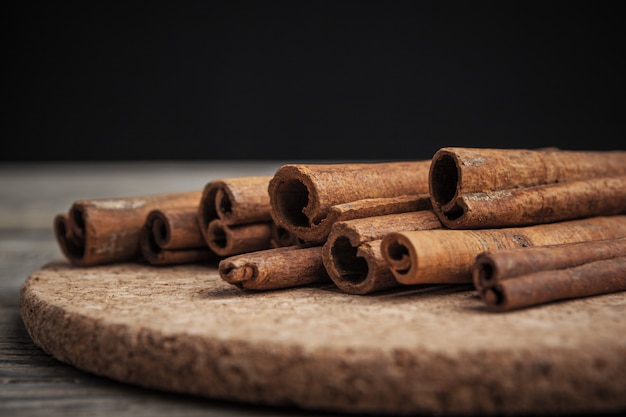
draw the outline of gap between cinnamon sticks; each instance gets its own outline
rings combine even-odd
[[[299,239],[292,233],[282,227],[278,226],[273,220],[270,224],[270,248],[274,248],[290,246],[296,245],[305,246],[306,244]]]

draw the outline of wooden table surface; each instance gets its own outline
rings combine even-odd
[[[326,413],[248,405],[155,391],[121,383],[86,373],[58,361],[34,345],[24,327],[19,310],[19,294],[22,284],[29,275],[48,262],[62,257],[53,236],[52,223],[54,215],[67,211],[72,202],[78,199],[136,196],[148,194],[202,189],[207,182],[213,179],[249,175],[272,175],[279,166],[280,162],[206,162],[198,163],[154,162],[122,163],[6,163],[0,164],[0,296],[0,416],[152,416],[242,416],[331,415]]]

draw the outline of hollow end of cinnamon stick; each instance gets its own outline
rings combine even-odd
[[[393,232],[382,238],[381,248],[383,255],[386,261],[396,277],[400,277],[409,273],[413,266],[413,262],[409,248],[402,240],[402,236]]]
[[[234,285],[240,285],[245,282],[255,279],[257,275],[257,271],[254,265],[247,265],[249,264],[239,265],[226,259],[219,263],[218,270],[221,277],[227,282]]]
[[[330,257],[324,258],[326,262],[332,262],[331,268],[326,269],[333,272],[330,276],[336,282],[345,282],[353,285],[363,282],[367,276],[369,271],[367,263],[365,259],[357,255],[358,247],[354,247],[348,238],[341,236],[334,240],[330,248]]]
[[[159,215],[159,212],[153,211],[148,216],[139,236],[139,245],[143,256],[150,264],[161,263],[159,254],[162,252],[163,240],[166,244],[169,239],[169,229],[166,220]]]
[[[429,175],[429,187],[433,208],[438,208],[446,219],[453,221],[461,217],[464,213],[464,208],[455,203],[459,190],[459,182],[461,174],[456,157],[451,153],[442,149],[437,152],[433,157],[430,168]]]
[[[504,292],[498,285],[486,288],[480,292],[481,297],[485,303],[488,308],[492,310],[502,310],[506,304],[506,296]]]
[[[472,278],[475,288],[480,291],[486,287],[493,285],[496,279],[497,273],[497,264],[494,263],[490,257],[482,254],[479,254],[476,258],[475,262],[472,268]]]
[[[69,215],[67,214],[59,214],[54,219],[53,225],[55,237],[62,252],[74,265],[82,265],[84,261],[86,247],[84,243],[84,239],[77,239],[73,234],[70,226]]]
[[[84,240],[86,234],[85,229],[86,225],[84,208],[81,204],[74,203],[70,209],[69,214],[68,225],[70,225],[71,229],[70,233],[75,239]]]
[[[222,255],[228,252],[230,246],[228,232],[226,228],[221,221],[212,221],[209,225],[207,232],[207,243],[210,248],[216,253]]]
[[[290,226],[301,227],[309,227],[311,224],[318,223],[320,219],[315,220],[308,217],[306,213],[307,207],[311,204],[310,191],[311,184],[306,184],[303,179],[297,178],[284,178],[279,181],[274,181],[270,189],[272,200],[272,207],[276,222],[280,226],[289,229]]]
[[[218,188],[215,195],[215,211],[218,213],[219,217],[226,221],[232,216],[233,212],[233,204],[230,196],[228,192],[222,188]]]
[[[197,216],[201,231],[206,240],[208,238],[208,229],[211,221],[219,217],[217,211],[216,212],[215,198],[217,191],[213,182],[209,182],[205,187],[202,194],[198,208],[198,216]]]
[[[150,218],[152,236],[155,244],[161,247],[166,246],[170,242],[171,236],[171,231],[169,223],[165,217],[157,212],[153,212],[151,220]]]
[[[346,236],[340,236],[329,242],[323,246],[323,261],[326,271],[335,285],[345,293],[357,295],[367,295],[402,285],[396,280],[380,252],[380,240],[362,242],[356,246]]]

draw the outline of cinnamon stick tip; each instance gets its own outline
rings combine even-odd
[[[410,253],[408,247],[402,243],[400,239],[396,238],[394,233],[391,233],[383,238],[382,247],[385,259],[394,272],[398,274],[406,274],[410,269],[411,264],[410,257]]]
[[[239,266],[232,262],[227,262],[223,261],[219,263],[218,270],[220,275],[223,280],[232,284],[239,284],[248,281],[252,279],[256,276],[256,272],[253,266],[247,265]]]
[[[493,309],[497,309],[501,307],[505,304],[506,300],[505,294],[501,290],[499,287],[495,286],[486,289],[483,291],[481,293],[482,298],[487,305]]]
[[[479,254],[476,258],[474,264],[472,268],[472,277],[474,285],[476,289],[480,289],[492,285],[495,280],[495,276],[497,275],[497,270],[496,266],[492,261],[490,257],[485,254]]]
[[[207,183],[204,188],[202,194],[198,207],[198,221],[203,235],[206,235],[206,230],[212,220],[218,218],[215,202],[216,189],[222,182],[218,180],[214,180]]]
[[[85,249],[84,235],[81,237],[77,237],[74,233],[74,229],[71,224],[71,218],[69,214],[60,214],[55,216],[53,224],[55,237],[63,255],[73,264],[79,266],[85,266]]]
[[[154,243],[161,247],[163,247],[168,244],[171,238],[171,230],[170,225],[166,216],[159,210],[153,210],[149,215],[147,219],[147,225],[150,229]]]
[[[430,193],[435,205],[444,206],[454,200],[458,190],[458,185],[460,174],[457,160],[453,153],[445,148],[443,148],[436,152],[432,159],[429,174],[429,179]]]
[[[66,214],[57,214],[54,218],[53,222],[53,226],[54,232],[57,236],[66,236],[68,232],[68,226],[69,216]]]

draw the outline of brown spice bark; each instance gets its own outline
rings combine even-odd
[[[288,246],[263,250],[229,257],[220,261],[218,269],[222,279],[243,289],[256,290],[270,290],[293,287],[320,282],[331,282],[323,266],[321,250],[320,246],[305,247],[295,246]]]
[[[67,214],[57,215],[54,220],[54,231],[57,242],[65,257],[73,264],[79,266],[89,266],[134,260],[141,256],[141,249],[139,244],[140,234],[148,213],[153,210],[187,206],[200,203],[201,191],[189,191],[191,192],[171,193],[134,197],[111,199],[77,200],[73,203]]]
[[[209,224],[215,219],[220,219],[224,225],[236,225],[254,223],[265,223],[271,221],[271,209],[268,191],[268,186],[271,176],[248,176],[241,177],[218,179],[208,182],[204,187],[198,210],[198,219],[203,235],[207,241],[211,237],[207,236]]]
[[[153,265],[167,265],[202,262],[217,258],[216,254],[211,251],[205,241],[200,229],[197,218],[198,204],[185,207],[152,210],[148,215],[140,235],[140,245],[142,254],[146,261]]]
[[[495,284],[484,289],[481,296],[490,311],[507,311],[561,300],[585,297],[626,290],[626,256],[621,256],[613,258],[598,260],[562,269],[541,271],[502,280]]]
[[[221,257],[225,257],[239,254],[267,249],[271,248],[271,222],[263,222],[242,224],[228,225],[224,223],[221,219],[213,219],[208,226],[206,236],[206,241],[209,248],[215,253]]]
[[[323,244],[334,222],[377,215],[397,213],[413,210],[410,206],[401,206],[399,202],[391,203],[377,202],[376,199],[397,198],[403,196],[416,196],[420,194],[428,194],[428,179],[430,160],[402,162],[351,164],[289,164],[281,166],[274,175],[268,187],[273,220],[280,226],[288,230],[305,242]],[[358,207],[341,207],[338,213],[332,213],[334,207],[354,203],[362,200]]]
[[[520,226],[586,217],[624,213],[626,197],[626,151],[592,151],[524,150],[446,147],[437,151],[433,157],[429,175],[430,192],[433,208],[443,224],[450,228],[461,229]]]
[[[544,270],[558,270],[572,267],[595,261],[622,256],[626,256],[626,237],[556,245],[549,245],[507,250],[494,250],[481,253],[477,256],[472,269],[472,277],[475,288],[480,292],[487,288],[495,285],[500,281],[534,273]]]
[[[420,210],[411,212],[379,216],[375,216],[335,223],[322,249],[323,260],[325,268],[333,282],[342,290],[347,293],[363,295],[400,286],[382,256],[380,248],[381,239],[388,233],[398,231],[438,229],[442,227],[441,223],[432,210]]]
[[[382,253],[392,272],[399,282],[405,284],[440,283],[453,283],[472,282],[472,268],[477,255],[490,250],[570,243],[617,238],[626,236],[626,216],[600,216],[590,218],[513,228],[469,230],[457,230],[447,229],[395,232],[385,235],[382,244]]]

